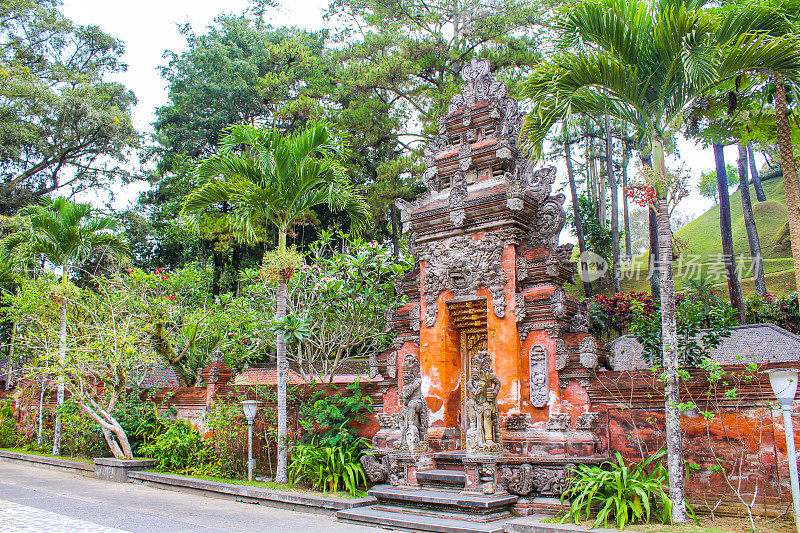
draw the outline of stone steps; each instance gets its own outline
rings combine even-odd
[[[377,506],[372,506],[345,510],[337,512],[337,517],[341,520],[361,524],[368,524],[373,526],[405,531],[443,533],[504,533],[504,528],[502,520],[489,523],[475,522],[435,516],[422,515],[397,509],[387,510]]]
[[[420,485],[424,487],[444,488],[448,488],[456,490],[463,490],[466,484],[466,477],[465,473],[454,470],[442,469],[418,471],[416,474],[416,478]]]
[[[459,491],[444,489],[429,489],[425,488],[415,489],[396,487],[389,485],[378,485],[369,490],[369,495],[375,497],[382,505],[389,505],[393,504],[406,507],[413,507],[443,509],[468,514],[483,514],[495,512],[506,509],[517,501],[517,496],[508,494],[498,495],[463,494]]]

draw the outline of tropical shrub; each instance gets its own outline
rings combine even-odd
[[[800,334],[800,309],[798,305],[797,291],[789,294],[781,297],[770,294],[763,297],[753,296],[745,298],[746,316],[747,323],[772,323],[796,334]]]
[[[698,366],[704,358],[708,358],[712,349],[718,347],[731,332],[731,327],[737,323],[736,312],[729,303],[722,301],[717,305],[708,306],[703,302],[690,297],[682,297],[676,306],[677,344],[680,366]],[[661,315],[656,311],[649,313],[635,311],[631,325],[631,331],[635,338],[643,347],[643,354],[652,365],[662,365]]]
[[[655,312],[657,308],[649,293],[632,291],[627,293],[617,293],[610,296],[597,295],[593,297],[590,303],[590,324],[593,333],[601,333],[610,329],[621,335],[628,330],[635,314],[640,313],[651,314]]]
[[[6,402],[0,405],[0,447],[5,448],[16,447],[22,439],[22,436],[18,434],[15,428],[15,420],[13,416],[13,405],[11,400],[6,400]]]
[[[141,452],[156,461],[157,467],[161,470],[176,472],[186,472],[205,461],[204,439],[197,429],[189,422],[181,419],[172,422],[164,433],[159,435],[150,443],[141,446]]]
[[[301,403],[298,412],[298,422],[305,432],[305,436],[300,439],[301,444],[315,442],[320,445],[327,446],[346,446],[358,440],[356,424],[365,423],[367,413],[373,412],[372,399],[368,396],[364,395],[358,383],[351,383],[346,388],[334,391],[316,391],[309,400]]]
[[[108,446],[99,425],[82,411],[79,404],[71,397],[66,399],[64,403],[59,409],[62,416],[62,453],[74,457],[102,457],[110,455]],[[47,440],[52,442],[52,431],[49,431],[46,436]]]
[[[364,439],[359,439],[347,444],[332,446],[322,446],[315,443],[295,445],[292,451],[288,472],[292,483],[304,482],[316,490],[327,492],[336,492],[341,488],[355,497],[360,486],[366,486],[367,481],[365,473],[359,459],[362,450],[368,445]]]
[[[623,530],[627,524],[637,521],[647,523],[654,517],[664,524],[671,523],[671,501],[665,490],[667,483],[667,472],[663,464],[664,451],[660,451],[640,463],[626,464],[619,452],[616,452],[616,462],[607,461],[601,465],[579,465],[572,470],[571,485],[562,495],[561,501],[570,500],[570,507],[561,522],[572,521],[577,525],[583,520],[590,520],[594,511],[596,513],[593,528],[597,527],[602,523],[607,529],[609,519],[614,519],[619,529]]]

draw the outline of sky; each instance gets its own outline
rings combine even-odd
[[[124,60],[128,65],[127,71],[118,75],[117,79],[133,91],[139,101],[133,113],[134,125],[147,136],[151,133],[155,109],[167,103],[167,87],[157,68],[166,64],[163,54],[167,50],[178,52],[185,49],[186,43],[179,31],[179,25],[188,23],[200,34],[221,13],[239,14],[249,7],[248,0],[138,0],[130,2],[110,2],[106,0],[64,0],[63,9],[66,16],[79,24],[95,24],[112,35],[124,41],[126,48]],[[273,25],[293,25],[313,30],[324,28],[323,12],[327,5],[327,0],[281,0],[278,7],[266,21]],[[694,191],[701,173],[715,168],[712,151],[682,140],[678,144],[681,159],[692,173]],[[138,193],[146,188],[148,184],[141,182],[126,187],[116,186],[113,208],[123,209],[135,203]],[[695,217],[712,206],[712,200],[703,198],[695,192],[680,204],[677,211]],[[726,148],[726,161],[735,166],[737,154],[736,146]],[[102,204],[106,199],[97,196],[80,199]],[[558,165],[560,178],[565,180],[563,165]],[[757,158],[759,165],[764,161]]]

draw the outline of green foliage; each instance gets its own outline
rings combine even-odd
[[[326,492],[337,492],[340,488],[355,496],[360,486],[366,486],[367,479],[359,459],[362,449],[368,444],[362,438],[352,442],[335,446],[327,446],[315,443],[295,445],[292,450],[291,459],[288,470],[292,483],[303,482],[309,484],[312,488]]]
[[[562,522],[569,520],[578,525],[583,520],[589,520],[596,511],[593,529],[601,524],[607,528],[609,519],[614,519],[620,531],[627,525],[636,522],[650,523],[652,517],[664,524],[671,523],[671,502],[665,490],[667,482],[667,472],[663,464],[664,451],[660,451],[640,463],[626,464],[619,452],[616,452],[616,462],[608,461],[599,466],[582,464],[573,468],[570,487],[562,494],[561,501],[570,500],[570,507]]]
[[[702,197],[713,198],[715,204],[719,203],[718,196],[718,191],[716,171],[715,170],[704,173],[702,173],[698,187],[698,191]],[[727,164],[726,167],[726,175],[728,188],[736,186],[739,182],[738,171],[733,165]]]
[[[745,298],[746,318],[748,323],[772,323],[796,334],[800,334],[800,309],[798,306],[798,301],[797,292],[793,292],[785,296],[779,297],[775,295],[769,294],[763,297],[753,296]]]
[[[610,223],[606,220],[605,228],[601,223],[597,211],[591,201],[583,195],[578,200],[580,209],[579,211],[581,219],[582,228],[586,242],[587,249],[606,259],[609,264],[611,263],[612,251],[612,236],[610,228]]]
[[[364,395],[358,383],[352,383],[343,390],[339,390],[332,393],[328,391],[318,391],[307,401],[302,402],[298,411],[298,422],[307,434],[301,439],[300,443],[316,443],[322,446],[349,446],[354,442],[359,441],[356,424],[365,423],[368,413],[373,412],[372,399],[368,396]]]
[[[716,302],[712,305],[705,301],[681,294],[676,306],[677,348],[680,366],[699,366],[702,360],[708,358],[712,349],[717,347],[730,335],[731,327],[737,323],[736,312],[729,303],[722,301]],[[657,308],[651,313],[640,312],[634,313],[631,329],[634,336],[643,347],[643,354],[652,365],[662,365],[661,313]]]
[[[62,416],[62,453],[75,457],[105,457],[110,455],[108,446],[98,424],[81,410],[80,405],[72,398],[67,398],[59,410]]]
[[[58,0],[19,0],[3,3],[0,12],[0,107],[0,212],[8,213],[54,192],[68,196],[84,191],[108,187],[113,183],[131,178],[125,164],[128,152],[139,144],[131,120],[131,110],[136,101],[132,92],[109,78],[126,69],[122,59],[124,44],[95,26],[80,26],[65,18]]]
[[[14,407],[11,399],[8,399],[0,405],[0,448],[10,448],[19,445],[22,440],[22,436],[17,433],[15,420],[13,416]]]
[[[199,463],[203,463],[205,447],[203,437],[199,432],[190,422],[179,419],[172,422],[164,433],[158,435],[149,443],[142,446],[140,450],[146,456],[155,460],[157,467],[161,470],[176,472],[186,472]]]

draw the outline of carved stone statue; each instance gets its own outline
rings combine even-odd
[[[371,454],[365,453],[360,457],[360,461],[367,477],[370,482],[375,483],[383,483],[387,481],[394,486],[402,484],[402,468],[398,465],[397,461],[391,459],[389,455],[384,456],[380,462]]]
[[[397,450],[407,450],[412,453],[427,451],[428,415],[427,406],[421,390],[421,379],[418,359],[412,354],[407,354],[404,360],[403,369],[403,387],[400,392],[401,408],[399,415],[399,424],[401,432],[401,439],[393,445]]]
[[[484,349],[474,354],[471,361],[471,376],[466,385],[467,393],[466,407],[469,424],[466,441],[467,454],[473,455],[496,454],[501,452],[501,437],[499,413],[497,398],[501,387],[500,379],[492,371],[492,359]]]

